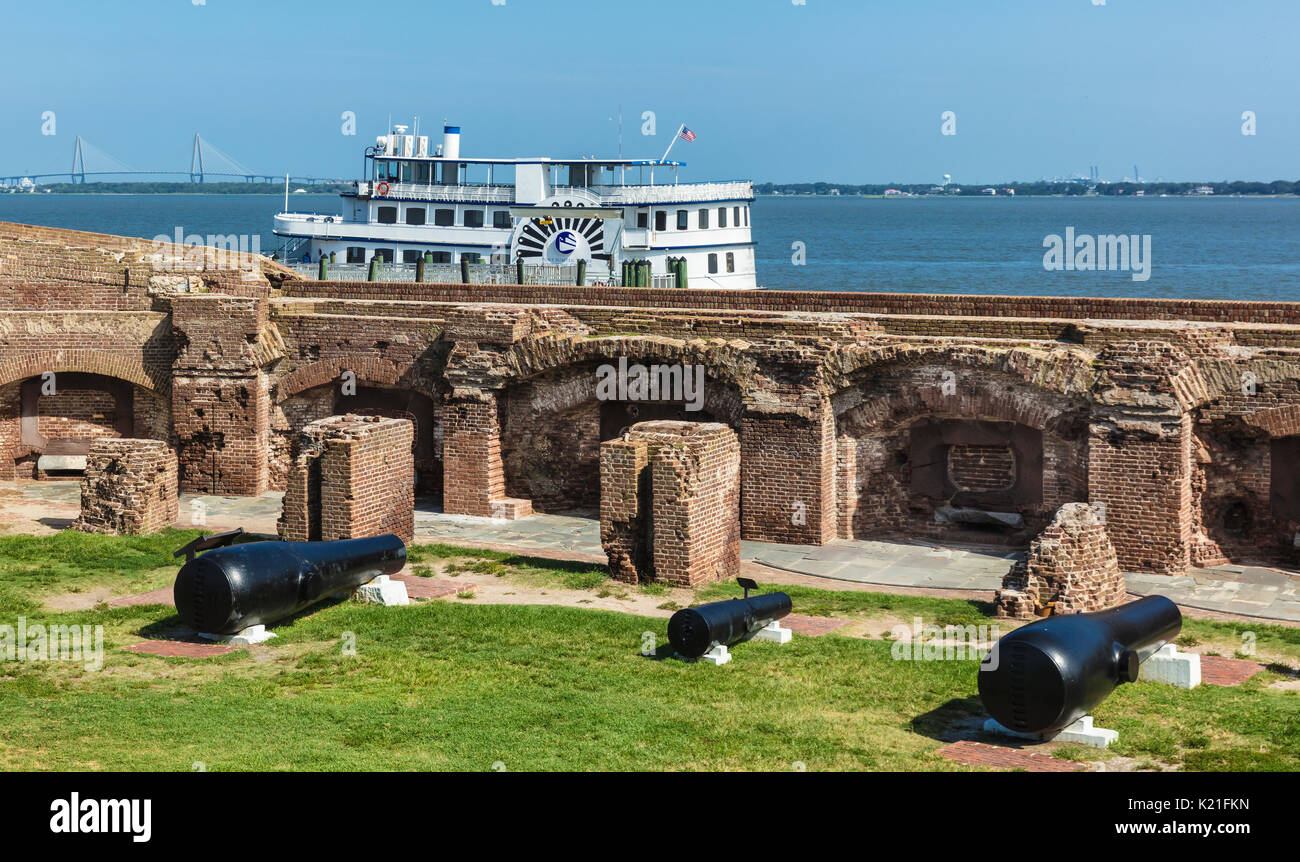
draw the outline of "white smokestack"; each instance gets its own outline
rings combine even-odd
[[[444,138],[442,150],[442,155],[444,158],[455,159],[459,157],[460,129],[458,126],[449,126],[444,126]]]

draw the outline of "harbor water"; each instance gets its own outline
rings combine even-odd
[[[772,289],[998,294],[1213,298],[1244,300],[1295,300],[1300,297],[1300,198],[1157,197],[1131,198],[928,197],[885,199],[850,196],[759,197],[751,209],[759,285]],[[259,240],[262,252],[269,255],[282,244],[271,232],[272,215],[284,208],[281,195],[12,195],[0,195],[0,220],[134,236],[241,235]],[[1050,269],[1043,264],[1051,237],[1125,235],[1150,244],[1149,271]],[[300,195],[290,197],[290,210],[334,215],[340,212],[338,195]]]

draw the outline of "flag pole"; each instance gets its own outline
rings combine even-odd
[[[685,125],[683,122],[674,134],[672,139],[669,145],[660,161],[661,164],[665,162],[670,151],[683,130],[685,129]]]

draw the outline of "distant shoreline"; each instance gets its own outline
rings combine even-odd
[[[1124,199],[1159,199],[1166,198],[1189,199],[1300,199],[1300,194],[1254,193],[1239,192],[1207,195],[1176,193],[1136,195],[1066,194],[1061,193],[1043,194],[1018,193],[1014,195],[1002,194],[995,195],[973,194],[951,195],[927,194],[895,195],[871,194],[843,194],[839,195],[804,193],[795,194],[755,193],[754,198],[824,199],[832,200],[849,199],[900,200],[943,199],[963,199],[1066,198],[1089,199],[1107,198]],[[5,192],[0,189],[0,200],[8,197],[19,198],[68,197],[72,196],[93,197],[264,197],[283,199],[284,192],[134,192],[112,191],[88,192],[53,191],[43,192]],[[336,195],[337,191],[310,191],[302,193],[290,193],[290,199],[315,195]]]

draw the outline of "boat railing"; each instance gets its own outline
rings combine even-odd
[[[370,194],[374,200],[381,200],[387,197],[394,198],[435,201],[460,201],[465,200],[508,204],[514,202],[514,186],[469,184],[449,185],[388,182],[387,194],[380,194],[378,188],[381,182],[374,183],[357,183],[358,194]]]
[[[598,185],[589,187],[590,191],[613,203],[637,205],[694,201],[742,200],[754,197],[752,181],[732,181],[665,185]]]
[[[550,286],[577,285],[577,266],[525,263],[523,284]],[[469,284],[518,284],[518,270],[514,264],[487,263],[472,263],[468,265]],[[360,282],[371,280],[369,263],[327,263],[326,276],[329,281]],[[375,266],[374,282],[416,282],[417,265],[413,263],[381,263]],[[424,281],[430,283],[464,283],[461,264],[425,263],[424,268]],[[611,273],[601,262],[591,261],[585,274],[584,286],[620,286],[619,273]],[[291,262],[284,264],[306,278],[315,280],[319,275],[319,263]],[[673,276],[654,276],[654,287],[670,287],[675,284]]]

